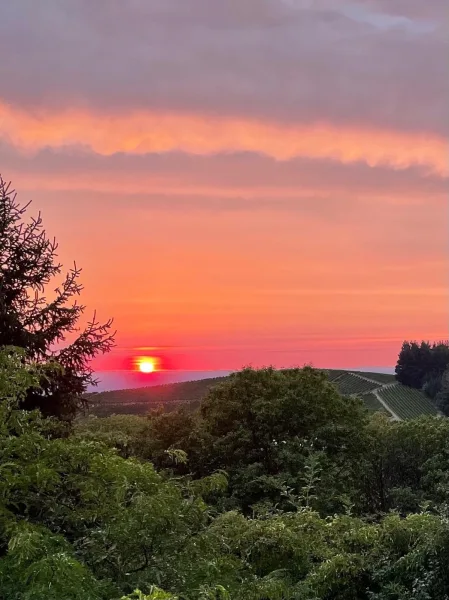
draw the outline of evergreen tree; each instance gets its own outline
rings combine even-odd
[[[114,336],[111,332],[112,320],[102,324],[94,316],[83,330],[78,324],[86,308],[77,302],[83,286],[79,283],[80,269],[75,265],[63,276],[62,266],[57,260],[57,242],[48,237],[43,227],[41,215],[27,220],[25,215],[30,203],[22,207],[17,201],[15,191],[0,176],[0,346],[15,346],[25,349],[27,359],[41,363],[56,361],[64,368],[41,380],[41,389],[30,388],[21,406],[26,409],[40,409],[44,415],[71,419],[85,402],[83,395],[88,385],[95,383],[89,361],[99,354],[110,350],[114,342]],[[62,281],[49,298],[49,288],[58,276],[62,276]],[[76,338],[68,343],[67,337]]]
[[[405,341],[402,346],[396,367],[396,377],[399,382],[405,385],[419,389],[421,389],[426,386],[431,397],[434,398],[439,391],[442,376],[449,364],[449,341],[430,344],[424,341],[419,344],[416,342]]]
[[[432,352],[430,344],[424,341],[420,343],[405,341],[402,346],[398,359],[395,371],[398,381],[403,384],[414,388],[421,389],[425,381],[426,376],[432,371]]]

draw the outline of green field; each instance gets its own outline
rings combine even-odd
[[[354,371],[354,373],[364,377],[375,381],[382,385],[391,383],[395,383],[396,379],[394,374],[377,373],[369,372],[362,372]]]
[[[400,419],[405,420],[412,419],[424,415],[430,415],[437,416],[438,412],[427,396],[418,390],[398,384],[394,386],[379,390],[378,393],[382,399],[397,415]]]
[[[390,415],[385,409],[375,394],[369,393],[359,397],[363,400],[363,401],[367,409],[371,411],[378,411],[386,413]]]
[[[332,370],[327,370],[325,371],[327,374],[330,381],[334,381],[336,380],[343,375],[347,373],[347,371],[342,370],[338,370],[330,369]]]
[[[379,384],[374,383],[357,375],[350,373],[345,373],[334,381],[335,384],[339,390],[343,395],[351,395],[355,394],[358,395],[369,392],[379,387]]]

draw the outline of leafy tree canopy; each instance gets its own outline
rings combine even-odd
[[[345,489],[345,479],[355,476],[348,457],[358,454],[364,443],[364,426],[368,417],[359,399],[343,398],[322,372],[307,367],[283,371],[267,368],[258,370],[247,368],[233,375],[225,382],[212,389],[202,403],[198,419],[180,419],[176,412],[156,419],[153,439],[165,438],[165,448],[168,444],[184,449],[189,457],[189,467],[198,477],[220,469],[228,472],[230,480],[229,493],[238,506],[247,509],[260,501],[285,502],[288,490],[297,491],[304,486],[304,466],[318,458],[316,469],[322,471],[322,486],[330,486],[325,475],[333,469],[340,469],[340,489]],[[177,431],[180,437],[172,438]]]

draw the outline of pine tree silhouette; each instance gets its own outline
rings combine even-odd
[[[48,237],[44,229],[41,216],[26,218],[30,203],[22,206],[17,202],[16,193],[0,176],[0,346],[16,346],[25,349],[27,359],[43,363],[56,360],[63,368],[49,377],[41,380],[41,390],[30,389],[21,407],[29,410],[39,408],[43,414],[70,420],[85,403],[83,396],[88,384],[96,384],[90,362],[96,355],[110,351],[114,344],[114,334],[111,330],[112,319],[102,324],[97,319],[95,313],[83,330],[78,326],[85,309],[77,300],[83,288],[79,281],[81,271],[75,264],[64,276],[62,266],[57,260],[57,242]],[[51,286],[59,276],[62,280],[52,292]],[[67,337],[74,339],[68,343]]]

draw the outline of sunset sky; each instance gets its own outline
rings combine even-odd
[[[163,369],[236,369],[245,364],[287,366],[309,363],[324,367],[393,366],[403,339],[447,339],[449,323],[448,274],[449,262],[448,11],[445,0],[8,0],[0,0],[0,173],[13,183],[22,202],[33,199],[33,211],[41,210],[47,231],[59,240],[61,262],[83,266],[83,302],[101,318],[115,317],[117,349],[96,363],[97,369],[129,369],[136,355],[159,356]]]

